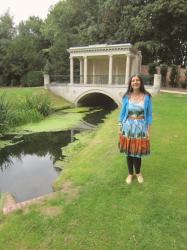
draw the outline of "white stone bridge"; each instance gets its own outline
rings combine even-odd
[[[119,106],[121,105],[122,97],[126,91],[127,89],[127,85],[100,85],[80,84],[63,84],[54,83],[50,84],[47,84],[46,87],[55,94],[62,97],[67,100],[75,104],[75,106],[76,106],[84,100],[84,98],[88,98],[92,96],[94,94],[102,95],[107,96],[110,98]],[[157,77],[161,75],[155,75],[155,83],[153,86],[147,85],[148,86],[145,85],[146,90],[147,90],[154,95],[155,94],[159,92],[160,88],[159,84]],[[97,98],[97,95],[96,96],[93,98]]]
[[[48,85],[47,88],[57,95],[61,96],[67,100],[73,103],[77,106],[79,102],[85,98],[90,96],[93,94],[101,94],[109,97],[119,106],[121,102],[122,97],[126,88],[125,87],[124,85],[115,85],[111,86],[105,85],[100,85],[80,84],[57,84],[53,83]]]
[[[105,44],[97,45],[92,45],[84,47],[74,47],[69,49],[70,57],[70,73],[68,81],[63,78],[63,76],[54,76],[44,75],[44,83],[45,87],[54,93],[77,105],[86,98],[87,99],[94,96],[94,98],[100,97],[100,99],[105,96],[109,97],[112,100],[119,106],[121,105],[122,97],[127,89],[128,80],[132,75],[140,73],[142,56],[141,57],[141,52],[134,48],[131,44],[127,43],[128,44],[121,44],[109,45]],[[145,86],[147,90],[153,94],[157,93],[160,89],[160,75],[155,75],[154,84],[153,86]],[[74,68],[79,66],[79,69],[77,77],[74,73]]]

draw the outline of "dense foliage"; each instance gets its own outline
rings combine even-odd
[[[10,109],[10,105],[6,99],[6,97],[4,93],[0,95],[0,134],[7,130],[8,126],[8,122]]]
[[[170,84],[172,87],[176,87],[177,85],[178,80],[179,76],[179,73],[176,65],[171,65],[170,80]]]
[[[47,116],[51,113],[52,109],[51,101],[50,100],[48,96],[44,95],[29,95],[24,97],[21,101],[16,103],[12,101],[6,96],[5,92],[1,93],[0,94],[0,134],[5,132],[10,128],[30,122],[33,122],[41,120],[46,116]]]
[[[166,80],[167,76],[168,68],[167,64],[161,64],[160,67],[160,73],[162,78],[162,82],[163,86],[166,86]]]
[[[11,85],[20,84],[21,77],[31,71],[42,71],[47,69],[48,73],[69,75],[69,56],[66,48],[73,46],[80,46],[92,44],[110,43],[121,43],[130,42],[143,52],[143,64],[155,62],[169,65],[173,64],[185,66],[187,63],[187,7],[186,0],[86,0],[67,0],[65,1],[60,1],[52,7],[45,21],[43,21],[37,17],[30,17],[27,21],[21,22],[16,28],[13,22],[13,18],[7,13],[0,17],[0,84]]]

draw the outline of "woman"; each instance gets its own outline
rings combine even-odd
[[[124,145],[123,149],[127,158],[127,164],[129,173],[126,179],[126,183],[129,184],[132,182],[134,172],[132,167],[134,166],[137,179],[140,184],[144,181],[143,176],[140,171],[141,167],[141,157],[145,155],[150,155],[150,146],[149,142],[150,136],[150,126],[152,122],[152,107],[151,94],[145,90],[142,78],[138,75],[135,75],[130,78],[127,90],[123,98],[121,110],[119,116],[119,120],[120,132],[124,137]]]

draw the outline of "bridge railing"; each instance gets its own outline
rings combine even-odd
[[[108,84],[108,75],[87,75],[87,84],[91,84],[106,85]],[[62,84],[66,84],[70,83],[70,76],[68,75],[50,75],[50,82],[53,82]],[[113,75],[112,78],[112,83],[113,85],[118,84],[116,85],[121,85],[125,84],[125,75]],[[145,85],[153,85],[153,79],[148,75],[141,75]],[[77,84],[84,83],[84,77],[85,76],[76,74],[75,76],[74,74],[74,84]]]
[[[88,75],[87,78],[87,83],[90,84],[104,84],[102,85],[108,84],[108,75]]]
[[[61,83],[67,83],[65,84],[70,83],[70,76],[68,75],[61,75],[55,74],[57,75],[50,75],[50,82]]]
[[[92,84],[107,85],[108,83],[109,78],[107,74],[105,75],[87,75],[87,84]],[[68,75],[61,75],[55,74],[57,75],[50,75],[50,82],[60,83],[64,84],[65,83],[70,83],[70,76]],[[112,84],[125,84],[125,75],[113,75],[112,78]],[[82,75],[74,75],[73,81],[75,85],[76,84],[84,83],[84,76]]]
[[[114,84],[118,84],[122,85],[125,84],[125,75],[113,75],[112,78],[112,83]]]

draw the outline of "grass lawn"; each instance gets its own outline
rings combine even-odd
[[[76,152],[69,150],[71,156],[66,161],[63,173],[56,182],[56,187],[62,187],[64,192],[57,192],[53,197],[22,211],[18,211],[10,215],[0,217],[0,249],[20,249],[40,249],[95,250],[129,250],[133,249],[160,250],[174,249],[179,250],[186,249],[187,243],[187,157],[187,121],[186,117],[187,97],[182,95],[168,94],[164,93],[153,97],[153,124],[151,130],[151,156],[143,158],[142,170],[145,180],[144,184],[138,184],[135,179],[131,185],[126,185],[125,181],[127,170],[123,154],[118,153],[117,144],[117,118],[119,110],[114,111],[96,131],[85,135],[78,144],[69,146],[76,148]]]

